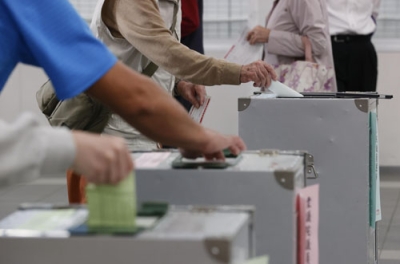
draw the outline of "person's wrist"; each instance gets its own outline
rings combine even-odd
[[[197,129],[196,133],[192,133],[193,137],[190,143],[190,147],[188,147],[188,150],[191,150],[202,154],[206,153],[212,148],[213,142],[213,138],[209,130],[201,126],[200,125],[200,129]]]
[[[174,96],[178,96],[182,95],[180,93],[180,87],[182,84],[182,80],[177,80],[175,83],[174,87],[172,91],[172,95]]]
[[[248,68],[247,70],[248,65],[242,65],[240,72],[240,83],[244,83],[248,82],[248,75],[247,77],[248,73],[247,75],[248,71]]]

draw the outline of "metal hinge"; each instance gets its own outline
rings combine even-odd
[[[256,151],[259,155],[268,155],[272,156],[281,154],[282,155],[303,155],[304,157],[304,167],[305,171],[304,174],[305,179],[317,179],[318,177],[318,173],[315,167],[314,160],[314,156],[309,153],[306,151],[284,151],[273,149],[264,149]]]
[[[310,154],[306,152],[304,152],[305,156],[305,167],[306,171],[307,179],[317,179],[318,177],[318,173],[315,168],[314,163],[314,159],[313,155]]]

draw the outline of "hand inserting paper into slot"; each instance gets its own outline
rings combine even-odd
[[[246,37],[249,31],[249,27],[246,27],[242,32],[238,39],[225,56],[225,58],[227,61],[243,65],[241,70],[240,79],[241,83],[245,83],[253,81],[255,87],[269,87],[271,83],[271,80],[276,80],[277,76],[274,70],[271,66],[260,60],[262,56],[263,48],[263,44],[255,45],[250,45],[247,40]]]

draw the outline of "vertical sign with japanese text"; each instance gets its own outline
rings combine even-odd
[[[313,185],[299,190],[297,196],[298,229],[298,264],[319,264],[319,185]]]

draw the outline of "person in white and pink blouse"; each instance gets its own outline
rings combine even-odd
[[[336,85],[333,68],[334,68],[328,24],[328,15],[325,0],[275,0],[272,8],[267,16],[265,26],[258,26],[252,29],[248,34],[247,38],[250,44],[264,43],[264,61],[271,65],[275,65],[279,80],[292,88],[301,92],[305,91],[332,92],[336,91]],[[318,64],[329,70],[331,76],[321,83],[321,88],[306,89],[308,87],[297,87],[297,82],[306,79],[313,83],[316,76],[300,74],[305,72],[304,68],[306,64],[299,63],[299,61],[306,61]],[[316,67],[311,65],[309,63],[307,67]],[[286,64],[288,69],[282,69]]]

